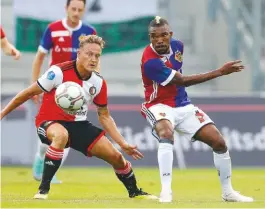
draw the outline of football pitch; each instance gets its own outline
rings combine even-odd
[[[60,185],[52,185],[48,200],[35,200],[31,198],[37,191],[39,183],[32,179],[32,175],[31,168],[19,167],[2,167],[1,172],[1,196],[2,208],[18,208],[22,207],[31,208],[265,208],[265,169],[234,169],[232,178],[234,188],[243,194],[254,197],[255,203],[227,203],[222,201],[218,178],[216,170],[212,169],[193,169],[181,170],[175,169],[173,172],[173,193],[174,199],[172,203],[162,204],[153,200],[145,200],[129,199],[126,191],[122,184],[118,181],[112,169],[110,168],[69,168],[63,167],[58,173],[58,178],[64,182]],[[160,189],[159,174],[157,168],[135,168],[134,170],[138,180],[138,185],[146,191],[155,195],[159,195]]]

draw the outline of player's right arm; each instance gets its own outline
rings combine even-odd
[[[186,87],[202,83],[216,78],[221,76],[230,74],[236,72],[240,72],[244,67],[241,63],[241,61],[232,61],[225,64],[220,68],[206,73],[191,75],[185,76],[178,72],[168,67],[164,64],[162,60],[158,59],[151,59],[144,63],[144,72],[146,76],[150,79],[155,81],[163,86],[165,86],[169,84],[174,84],[178,86],[184,86]]]
[[[44,92],[49,92],[54,88],[61,84],[63,79],[63,75],[61,70],[60,68],[56,66],[52,66],[49,70],[40,77],[37,81],[32,84],[27,88],[18,93],[7,105],[1,112],[1,119],[11,112],[19,106],[31,98],[36,95],[38,95]]]
[[[52,41],[51,32],[49,27],[47,27],[43,35],[35,57],[33,61],[32,68],[32,75],[31,79],[32,83],[36,82],[40,75],[41,69],[45,56],[49,51],[52,47],[53,45]],[[39,102],[39,98],[40,97],[36,96],[32,98],[34,102],[34,103],[38,104]]]

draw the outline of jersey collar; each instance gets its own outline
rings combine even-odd
[[[80,29],[82,25],[82,21],[80,20],[79,19],[79,23],[75,28],[71,28],[69,25],[68,27],[66,19],[65,17],[62,21],[63,26],[68,30],[71,32],[76,31]]]
[[[85,78],[82,78],[77,69],[77,64],[75,59],[74,64],[74,70],[77,76],[80,80],[86,81],[90,79],[92,77],[93,73],[93,71],[89,77],[84,79]]]

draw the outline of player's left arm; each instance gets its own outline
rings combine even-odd
[[[103,84],[100,93],[95,97],[93,102],[97,107],[98,119],[103,128],[110,136],[122,149],[124,151],[129,155],[130,155],[135,159],[140,159],[144,156],[136,149],[138,147],[134,146],[133,146],[127,143],[123,136],[120,133],[117,127],[115,122],[111,116],[107,105],[107,86],[105,80],[103,80]]]
[[[18,93],[7,105],[1,112],[1,119],[7,115],[7,114],[11,112],[19,106],[28,100],[35,95],[41,94],[44,91],[38,86],[37,82],[36,82],[32,84],[32,85]]]
[[[185,76],[178,72],[168,67],[164,64],[162,60],[155,58],[157,59],[151,59],[144,63],[144,72],[146,76],[150,79],[155,81],[163,86],[165,86],[169,84],[173,84],[177,86],[184,86],[186,87],[206,82],[207,81],[226,75],[236,72],[240,72],[245,67],[241,64],[241,60],[236,61],[232,61],[224,64],[222,67],[215,70],[200,74],[191,75]]]

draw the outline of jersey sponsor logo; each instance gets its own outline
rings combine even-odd
[[[48,80],[53,80],[55,77],[55,73],[53,71],[49,71],[51,72],[48,72],[47,77]]]
[[[182,62],[183,61],[183,57],[181,52],[178,50],[175,52],[175,60],[179,62]]]
[[[52,37],[59,37],[66,36],[70,36],[70,32],[66,30],[62,31],[52,31],[51,34]]]
[[[89,91],[90,95],[93,95],[91,96],[95,95],[96,91],[96,87],[94,86],[93,86],[89,88]]]
[[[77,53],[78,49],[78,48],[64,47],[59,47],[57,44],[54,49],[54,51],[58,53],[63,52],[69,52],[74,53],[72,52]]]
[[[54,51],[59,53],[60,51],[61,53],[61,49],[57,44],[54,49]]]

